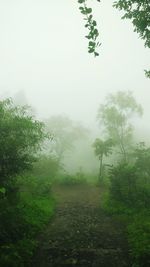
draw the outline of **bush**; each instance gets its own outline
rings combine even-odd
[[[109,189],[103,197],[103,206],[106,211],[112,214],[115,214],[121,218],[126,223],[127,227],[128,238],[129,244],[133,258],[134,263],[133,266],[140,267],[146,267],[150,266],[150,257],[149,253],[150,249],[150,217],[149,210],[150,188],[150,180],[147,174],[144,173],[143,169],[141,170],[137,164],[130,165],[126,163],[122,163],[112,169],[110,176],[110,185]]]
[[[130,165],[126,163],[123,163],[112,169],[110,177],[110,199],[114,200],[119,203],[129,208],[133,208],[137,209],[148,208],[149,204],[150,192],[150,182],[148,185],[147,181],[145,184],[145,177],[142,176],[139,172],[139,171],[135,165]]]
[[[132,254],[135,259],[135,261],[139,263],[140,267],[146,267],[150,266],[150,215],[149,217],[147,213],[141,213],[136,215],[132,218],[132,222],[128,225],[127,229],[128,231],[128,236],[129,244],[132,250]]]
[[[130,166],[126,164],[121,164],[116,167],[112,169],[112,172],[110,178],[111,183],[110,188],[110,196],[112,199],[125,204],[128,206],[132,206],[135,204],[136,200],[136,185],[137,177],[135,169],[133,166]]]
[[[44,140],[46,136],[44,132],[44,124],[36,120],[31,116],[28,115],[28,109],[25,107],[18,107],[14,106],[11,100],[7,99],[8,100],[0,101],[0,160],[1,158],[0,165],[0,188],[5,187],[9,194],[9,182],[14,182],[16,175],[22,173],[23,171],[31,168],[33,163],[36,159],[35,154],[39,149],[43,140]]]
[[[0,199],[0,230],[1,228],[0,237],[1,242],[0,253],[0,261],[2,267],[21,267],[25,266],[25,262],[27,262],[31,256],[37,244],[36,240],[36,236],[43,228],[49,220],[53,213],[54,207],[54,201],[50,193],[50,186],[46,191],[47,185],[50,182],[45,179],[43,182],[38,176],[37,180],[32,174],[32,177],[26,175],[24,176],[20,176],[17,178],[18,184],[19,189],[20,187],[19,196],[17,202],[12,203],[6,198]]]
[[[45,155],[41,155],[36,163],[33,164],[33,168],[31,173],[35,176],[45,180],[46,179],[51,181],[55,181],[54,180],[59,169],[60,168],[58,160],[54,157]]]
[[[35,238],[37,234],[49,220],[53,211],[54,203],[50,194],[52,173],[56,170],[57,165],[54,160],[46,157],[42,159],[38,165],[34,165],[34,171],[36,170],[37,176],[33,172],[27,175],[21,175],[26,171],[32,169],[33,165],[37,159],[37,154],[43,142],[49,136],[45,132],[45,128],[43,123],[36,120],[33,116],[29,115],[29,111],[27,107],[15,106],[9,98],[3,101],[0,101],[0,230],[0,265],[3,267],[20,267],[24,266],[24,263],[32,253],[36,243]],[[39,174],[44,172],[40,165],[43,161],[43,166],[49,166],[48,172],[45,177]],[[53,172],[49,175],[50,170]]]
[[[67,174],[60,177],[60,178],[56,181],[62,185],[69,185],[67,186],[75,185],[79,185],[87,183],[87,181],[85,177],[83,176],[85,175],[79,175],[78,173],[74,175],[69,175]]]

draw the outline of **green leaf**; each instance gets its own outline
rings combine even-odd
[[[100,53],[94,52],[94,53],[95,57],[100,55],[98,54]]]
[[[0,192],[3,194],[7,193],[6,192],[6,190],[3,186],[1,189],[0,187]]]
[[[78,0],[78,4],[79,3],[81,4],[85,2],[85,0]]]
[[[150,70],[144,70],[145,72],[146,77],[149,78],[150,78]]]
[[[89,53],[93,53],[95,49],[96,48],[91,48],[88,50]]]
[[[96,26],[97,24],[95,20],[93,20],[93,26]]]
[[[92,8],[87,8],[86,10],[86,14],[88,14],[92,13]]]
[[[97,35],[99,34],[97,29],[94,29],[94,34]]]
[[[88,39],[92,39],[92,36],[90,35],[84,36]]]
[[[96,44],[96,43],[91,41],[88,43],[90,44],[88,45],[93,47],[94,46],[95,48]]]

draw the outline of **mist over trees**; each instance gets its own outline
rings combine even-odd
[[[142,107],[138,104],[136,102],[131,92],[127,92],[121,91],[114,94],[112,94],[107,97],[106,100],[105,104],[101,104],[99,108],[97,117],[99,121],[101,128],[103,127],[104,132],[108,137],[112,139],[116,147],[118,147],[119,151],[121,155],[124,159],[126,162],[128,154],[126,153],[129,153],[133,140],[133,127],[131,122],[130,122],[132,118],[136,115],[141,116],[142,114]]]
[[[143,139],[138,145],[134,140],[133,129],[133,117],[142,115],[143,111],[141,106],[136,100],[131,92],[119,91],[107,96],[105,102],[99,106],[97,117],[100,128],[100,135],[94,140],[94,131],[85,127],[80,123],[73,121],[69,117],[60,115],[52,116],[43,122],[38,121],[34,116],[30,115],[27,106],[16,106],[11,99],[7,99],[0,102],[0,125],[1,129],[0,144],[0,201],[1,205],[0,212],[0,224],[2,231],[0,237],[3,243],[1,255],[1,260],[2,266],[9,266],[9,262],[15,266],[19,266],[22,261],[26,262],[24,255],[25,252],[28,260],[30,252],[35,246],[32,240],[48,220],[51,212],[53,213],[54,205],[51,193],[51,188],[54,184],[58,184],[68,186],[73,186],[88,183],[93,184],[97,183],[100,188],[104,187],[107,194],[103,196],[103,207],[108,213],[119,214],[124,217],[129,221],[127,225],[128,237],[129,243],[133,252],[134,261],[144,267],[142,261],[147,264],[149,258],[148,253],[148,244],[149,237],[148,233],[149,217],[148,211],[150,194],[150,164],[150,148],[146,146]],[[12,222],[8,225],[8,219],[11,215]],[[26,252],[22,249],[27,242]],[[24,237],[24,230],[27,234],[28,238]],[[16,221],[16,214],[19,214]],[[140,227],[140,236],[138,233]],[[28,231],[26,228],[28,224]],[[138,248],[136,245],[138,241]]]
[[[73,122],[69,117],[60,115],[58,116],[53,116],[45,121],[47,130],[53,137],[53,139],[51,143],[49,151],[57,157],[59,163],[63,158],[65,153],[66,153],[73,150],[75,143],[79,138],[81,139],[85,137],[87,134],[88,130],[78,123]]]
[[[0,267],[27,267],[36,266],[36,262],[42,267],[44,263],[35,260],[34,256],[43,257],[45,266],[92,266],[98,267],[109,262],[113,265],[117,262],[117,266],[136,267],[150,267],[150,211],[149,207],[150,193],[150,146],[149,135],[147,143],[144,130],[140,139],[136,130],[136,119],[143,120],[143,107],[131,91],[114,91],[111,87],[113,93],[108,93],[105,99],[101,98],[95,116],[95,125],[90,124],[90,120],[87,114],[89,128],[85,127],[87,121],[79,122],[73,119],[69,112],[65,116],[58,103],[56,114],[46,110],[45,118],[37,113],[35,109],[29,105],[24,90],[19,91],[11,98],[0,98]],[[134,30],[143,41],[146,48],[150,48],[150,1],[146,0],[118,0],[113,3],[113,7],[124,13],[122,18],[131,20]],[[88,0],[78,0],[80,12],[83,16],[87,30],[88,52],[96,57],[100,56],[101,42],[101,31],[94,17],[92,8],[88,6]],[[87,97],[87,80],[81,104],[83,108]],[[90,70],[85,76],[81,73],[82,78],[89,74],[91,80],[91,91],[93,87],[92,74]],[[114,223],[120,232],[114,236]],[[45,86],[43,76],[44,71],[42,68],[42,91]],[[77,73],[73,73],[73,77],[69,85],[77,78]],[[146,77],[150,78],[150,70],[145,70]],[[62,192],[63,197],[58,205],[57,201]],[[28,82],[32,83],[32,70]],[[49,80],[54,75],[49,72],[48,76]],[[55,84],[51,83],[52,90],[56,89]],[[58,58],[57,67],[62,59]],[[125,258],[130,258],[130,266],[128,262]],[[51,42],[56,46],[54,38]],[[24,54],[24,49],[18,52]],[[37,64],[36,59],[32,67]],[[54,80],[58,79],[58,72]],[[92,110],[90,103],[88,109]],[[46,56],[45,61],[50,59]],[[55,228],[55,221],[58,228]],[[86,69],[82,69],[86,74]],[[127,242],[123,239],[124,235]],[[42,249],[38,250],[40,245]]]

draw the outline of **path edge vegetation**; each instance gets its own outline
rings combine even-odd
[[[39,169],[39,165],[41,161],[41,152],[43,141],[46,139],[50,139],[50,137],[45,131],[43,123],[35,119],[30,113],[30,109],[26,107],[15,106],[10,98],[0,102],[0,128],[1,132],[0,137],[0,230],[0,263],[1,267],[20,267],[27,266],[37,245],[37,236],[44,227],[49,221],[54,212],[55,202],[51,193],[51,183],[52,177],[45,177],[45,175],[40,175]],[[49,163],[51,167],[55,166],[52,159],[49,159]]]
[[[98,119],[100,123],[102,136],[105,137],[105,141],[98,139],[95,140],[94,145],[95,155],[97,156],[106,155],[105,160],[102,164],[103,173],[101,173],[101,178],[98,185],[105,189],[102,198],[102,204],[104,211],[118,219],[126,226],[127,238],[129,243],[130,253],[132,258],[133,264],[132,266],[141,267],[148,267],[150,263],[150,216],[149,204],[150,194],[150,147],[142,141],[137,144],[134,139],[133,131],[132,116],[139,115],[141,116],[143,112],[141,105],[138,104],[134,98],[133,94],[129,92],[120,91],[116,93],[108,95],[98,111]],[[105,146],[105,142],[110,138],[113,145],[109,154],[109,147]]]

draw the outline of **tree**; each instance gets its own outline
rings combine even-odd
[[[99,159],[100,163],[99,168],[99,180],[100,182],[103,175],[102,168],[103,170],[103,160],[104,156],[107,156],[111,154],[112,152],[112,148],[113,144],[112,139],[108,139],[104,141],[98,138],[97,137],[93,144],[95,154]]]
[[[136,159],[136,163],[135,163],[137,168],[142,172],[142,176],[148,177],[149,182],[150,180],[150,151],[150,147],[146,147],[145,143],[144,142],[140,142],[137,146],[133,154],[135,161]]]
[[[135,166],[127,163],[125,162],[121,162],[121,163],[111,169],[110,176],[110,189],[109,187],[110,192],[110,196],[112,203],[114,200],[117,201],[119,203],[127,205],[129,207],[133,207],[137,202],[137,197],[138,195],[136,191],[137,189],[137,183],[138,177],[137,170]]]
[[[133,130],[133,128],[130,122],[130,120],[133,116],[134,114],[141,115],[142,115],[142,107],[138,104],[137,103],[133,96],[131,92],[118,91],[117,93],[108,95],[106,99],[105,104],[101,104],[98,113],[97,117],[99,121],[104,127],[104,129],[108,137],[112,139],[114,143],[119,149],[119,150],[125,161],[127,160],[127,153],[131,145]]]
[[[28,110],[24,107],[18,107],[14,106],[11,100],[7,99],[8,100],[0,101],[0,188],[8,188],[11,182],[14,181],[15,175],[16,175],[23,171],[31,168],[32,164],[36,159],[35,153],[40,149],[41,143],[45,139],[44,128],[44,124],[34,119],[33,117],[28,115]]]
[[[110,175],[110,195],[111,199],[117,201],[117,202],[121,202],[131,207],[145,208],[149,208],[150,190],[150,148],[145,147],[145,145],[142,141],[135,149],[133,154],[134,160],[131,161],[127,163],[128,162],[122,162],[115,166],[116,167],[111,168]]]
[[[59,163],[62,161],[66,153],[72,150],[74,146],[75,141],[80,139],[78,138],[82,138],[87,134],[87,130],[84,127],[79,124],[72,121],[72,120],[65,116],[57,115],[59,116],[53,116],[46,121],[46,125],[47,131],[51,133],[53,137],[53,139],[50,145],[50,154],[54,155],[57,159]]]

